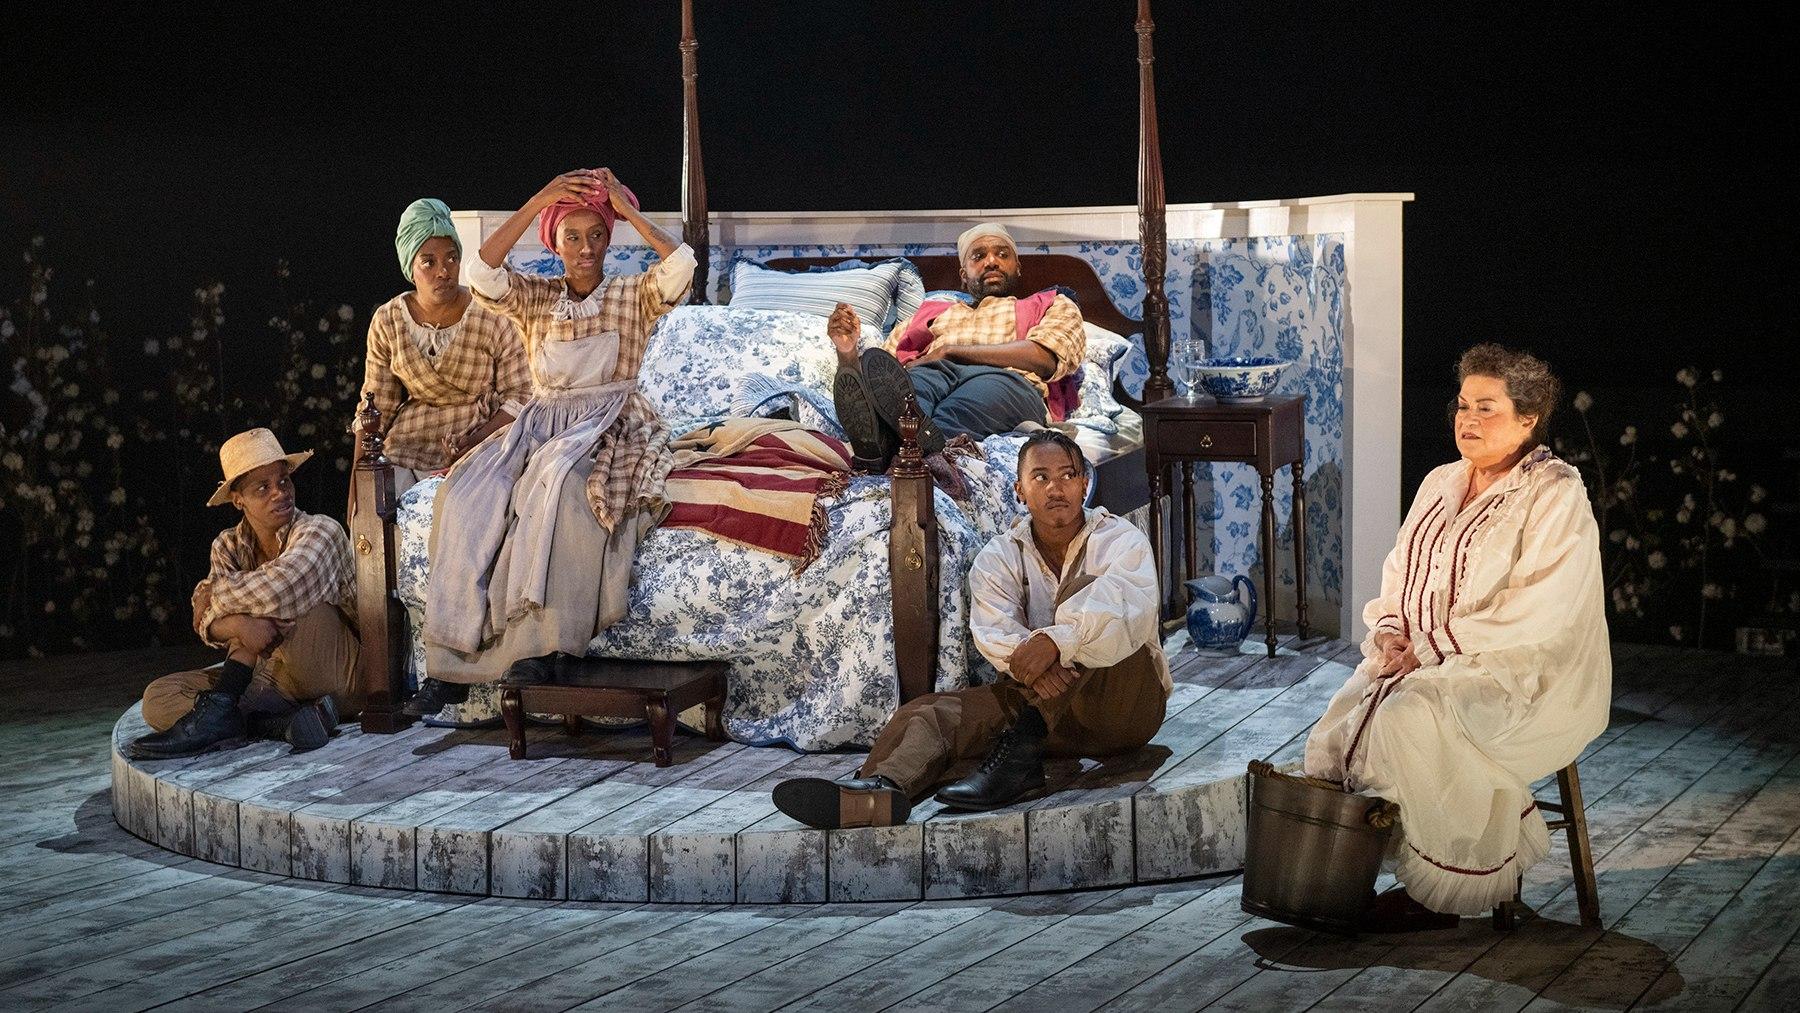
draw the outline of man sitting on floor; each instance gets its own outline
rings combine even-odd
[[[785,780],[773,790],[774,803],[793,819],[820,829],[904,824],[913,799],[941,780],[954,765],[987,753],[978,770],[937,792],[936,800],[953,809],[979,811],[1005,806],[1044,786],[1044,756],[1093,757],[1132,752],[1148,743],[1162,723],[1172,680],[1158,639],[1158,584],[1150,542],[1135,526],[1101,508],[1084,511],[1088,465],[1076,443],[1059,432],[1034,431],[1021,448],[1016,490],[1030,514],[982,548],[970,571],[971,633],[980,652],[1003,674],[993,685],[922,696],[903,705],[885,727],[856,777],[833,781],[815,778]]]
[[[853,308],[839,303],[827,327],[840,361],[833,392],[840,422],[851,440],[859,469],[884,471],[899,443],[898,419],[907,394],[915,394],[923,421],[919,438],[925,454],[938,453],[947,438],[965,434],[976,440],[1014,430],[1023,422],[1061,421],[1078,404],[1076,378],[1085,350],[1085,333],[1079,309],[1071,299],[1052,288],[1018,299],[1021,274],[1017,249],[1005,227],[987,222],[966,230],[956,242],[963,284],[975,303],[926,301],[911,319],[897,324],[884,349],[857,350],[862,322]]]
[[[355,615],[355,574],[348,537],[337,520],[297,510],[290,472],[312,456],[312,450],[287,455],[269,429],[258,428],[233,436],[219,450],[224,478],[207,505],[233,504],[243,513],[239,524],[220,533],[212,544],[210,572],[195,588],[192,605],[195,630],[207,644],[227,651],[227,660],[206,670],[177,673],[155,680],[144,691],[142,717],[155,732],[132,741],[126,750],[133,759],[161,759],[192,755],[232,745],[250,736],[285,739],[298,751],[323,746],[337,723],[340,704],[351,714],[361,709],[362,696],[357,675],[358,640],[346,617]]]

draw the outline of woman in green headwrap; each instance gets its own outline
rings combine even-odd
[[[446,204],[428,197],[409,204],[397,227],[395,246],[402,273],[414,286],[377,309],[370,324],[363,394],[372,394],[382,415],[386,457],[396,465],[397,489],[403,490],[424,474],[446,468],[465,452],[512,420],[532,394],[524,346],[509,318],[477,303],[459,282],[462,248]]]

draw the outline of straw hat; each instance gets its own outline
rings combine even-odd
[[[274,434],[268,428],[256,428],[237,434],[225,442],[220,449],[220,459],[224,478],[205,505],[210,507],[230,503],[230,486],[243,474],[278,460],[286,460],[291,470],[296,469],[313,455],[312,449],[290,454],[284,451]]]

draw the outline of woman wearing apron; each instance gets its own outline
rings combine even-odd
[[[524,342],[534,391],[517,420],[468,452],[452,469],[436,500],[424,635],[428,676],[406,710],[424,715],[466,700],[470,684],[495,682],[515,660],[562,652],[583,655],[594,635],[623,617],[637,540],[662,516],[662,486],[671,464],[666,430],[651,405],[635,389],[644,348],[655,321],[681,301],[691,282],[695,256],[639,214],[635,196],[607,169],[576,170],[555,178],[486,239],[468,272],[475,299],[512,319]],[[660,261],[640,275],[604,278],[601,271],[614,222],[622,216],[656,252]],[[505,257],[536,217],[540,241],[563,261],[562,279],[517,274],[505,265]]]

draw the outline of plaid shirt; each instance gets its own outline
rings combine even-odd
[[[204,642],[221,649],[228,645],[212,640],[207,633],[213,621],[228,615],[249,615],[291,623],[321,603],[333,604],[353,623],[356,615],[355,574],[350,543],[342,526],[333,518],[296,511],[292,522],[277,534],[282,548],[276,557],[262,562],[255,535],[247,519],[217,535],[212,545],[209,575],[196,586],[193,598],[194,628]]]
[[[402,294],[377,309],[371,319],[363,393],[373,393],[384,422],[384,455],[396,464],[420,471],[436,471],[450,464],[443,438],[467,430],[506,406],[515,416],[530,395],[530,380],[524,347],[510,319],[472,300],[447,346],[436,357],[425,354],[411,334],[414,325]]]
[[[476,260],[470,271],[476,297],[512,319],[523,338],[531,367],[537,369],[536,348],[555,330],[569,332],[564,341],[615,331],[620,341],[613,381],[637,378],[648,339],[657,320],[676,306],[687,286],[682,284],[673,300],[665,296],[665,275],[679,281],[679,271],[692,271],[691,253],[687,259],[672,256],[640,274],[606,279],[586,300],[570,300],[564,279],[522,274],[504,268],[505,290],[497,299],[488,295],[498,287],[497,272]],[[648,400],[634,390],[615,421],[600,437],[587,491],[597,520],[609,533],[635,506],[661,504],[663,484],[672,464],[667,429]]]
[[[935,339],[925,352],[940,346],[975,346],[1005,344],[1018,339],[1014,297],[989,296],[973,307],[958,301],[934,319],[929,326]],[[1025,336],[1053,353],[1057,367],[1048,382],[1052,382],[1074,373],[1081,367],[1085,350],[1085,333],[1079,308],[1066,296],[1057,294],[1041,320]],[[1032,384],[1041,396],[1048,397],[1047,381],[1029,370],[1013,369]],[[910,320],[899,322],[889,336],[886,347],[891,353],[895,350],[910,324]]]

